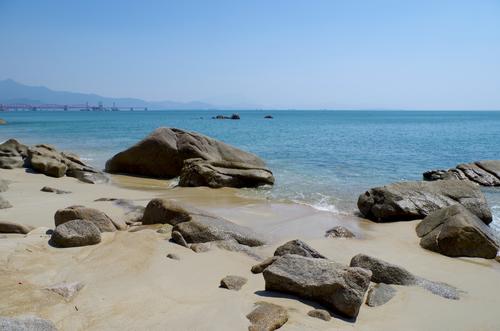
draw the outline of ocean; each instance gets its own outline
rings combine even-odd
[[[17,112],[13,111],[0,114],[9,124],[0,127],[0,139],[15,138],[26,144],[49,143],[60,149],[75,152],[92,165],[103,168],[106,160],[116,153],[132,145],[157,127],[165,126],[197,131],[254,153],[263,158],[275,174],[277,184],[273,187],[242,191],[245,194],[284,201],[292,201],[335,213],[354,213],[358,195],[371,187],[403,180],[420,180],[424,171],[432,169],[446,169],[461,163],[484,159],[500,159],[500,112],[462,111],[297,111],[239,111],[242,120],[215,120],[211,117],[218,114],[231,115],[231,111],[213,111],[68,112],[56,111]],[[485,192],[494,215],[493,227],[500,232],[500,188],[484,188]],[[274,119],[264,119],[264,115],[272,115]]]

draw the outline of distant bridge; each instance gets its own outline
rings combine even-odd
[[[10,104],[0,104],[0,111],[19,110],[29,110],[33,111],[42,110],[72,110],[77,109],[83,111],[108,111],[131,110],[131,111],[138,110],[148,110],[148,108],[142,107],[118,106],[114,105],[110,107],[104,107],[101,102],[95,106],[89,105],[88,103],[84,104],[37,104],[15,103]]]

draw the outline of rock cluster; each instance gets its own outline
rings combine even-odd
[[[214,119],[224,119],[239,120],[240,118],[239,114],[238,114],[235,113],[230,116],[221,115],[217,115],[211,118]]]
[[[423,178],[430,181],[437,180],[450,179],[469,180],[483,186],[500,186],[500,160],[485,160],[481,161],[477,161],[472,163],[460,164],[453,168],[446,170],[432,170],[423,173]]]

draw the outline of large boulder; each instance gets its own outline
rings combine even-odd
[[[446,207],[457,204],[461,204],[487,224],[492,221],[492,215],[485,197],[481,191],[479,186],[469,181],[451,180],[441,180],[437,181],[416,181],[400,182],[380,187],[373,188],[358,197],[358,207],[363,216],[376,222],[405,221],[405,220],[422,219],[434,211]]]
[[[24,316],[20,317],[13,318],[9,317],[0,317],[0,330],[11,331],[57,331],[57,329],[53,322],[34,316]]]
[[[52,146],[46,145],[37,145],[34,147],[29,149],[28,154],[28,160],[30,167],[36,171],[52,177],[62,177],[65,175],[68,168],[62,161],[61,155]]]
[[[205,186],[213,188],[228,187],[234,187],[238,188],[247,187],[256,187],[264,185],[274,185],[274,178],[272,172],[264,167],[258,167],[241,163],[222,161],[210,161],[199,159],[190,159],[186,160],[180,174],[179,186],[188,187],[192,187]]]
[[[157,198],[150,201],[146,207],[142,219],[142,223],[145,224],[159,224],[157,223],[175,225],[179,223],[190,221],[191,217],[188,211],[183,207],[177,203],[171,200],[161,199]]]
[[[17,223],[13,222],[5,221],[0,221],[0,233],[11,233],[26,234],[30,232],[30,231],[34,229],[34,227]]]
[[[294,254],[306,257],[317,258],[327,258],[321,254],[316,250],[304,242],[298,239],[294,240],[291,240],[280,246],[274,251],[274,256],[282,256],[288,254]]]
[[[432,170],[423,173],[424,180],[433,180],[452,179],[469,180],[477,183],[483,186],[500,186],[500,160],[484,160],[471,163],[462,163],[453,168],[446,170]]]
[[[88,221],[96,225],[101,232],[113,232],[120,228],[127,227],[125,226],[117,226],[118,224],[106,214],[96,209],[84,207],[85,206],[71,206],[66,208],[57,210],[54,216],[55,224],[57,226],[65,223],[72,220],[79,219]]]
[[[76,219],[78,220],[72,220],[57,226],[51,236],[51,244],[57,247],[74,247],[98,244],[101,240],[101,233],[98,227],[94,223],[84,220]]]
[[[191,221],[179,223],[173,227],[172,232],[176,231],[180,233],[187,243],[200,243],[224,240],[234,240],[240,244],[248,246],[260,246],[265,244],[265,241],[257,234],[247,227],[236,224],[222,218],[207,214],[198,213],[200,214],[191,214]]]
[[[293,294],[306,299],[314,300],[343,315],[352,318],[356,317],[363,302],[365,294],[370,283],[371,272],[362,268],[352,267],[348,267],[338,263],[324,259],[310,258],[297,255],[284,255],[278,259],[263,271],[266,290],[282,292]]]
[[[223,161],[241,163],[249,166],[264,167],[264,162],[255,155],[241,150],[214,139],[195,132],[190,132],[174,128],[170,128],[163,127],[155,130],[148,136],[130,148],[117,154],[106,162],[106,171],[112,173],[123,173],[158,178],[172,178],[180,175],[183,164],[185,160],[193,158],[199,158],[210,161]]]
[[[10,169],[23,167],[26,159],[28,155],[28,147],[20,143],[14,139],[10,139],[0,145],[0,168]]]
[[[454,205],[434,212],[427,216],[416,228],[417,235],[421,238],[420,245],[424,248],[447,256],[456,257],[464,256],[469,257],[480,257],[490,259],[495,258],[499,248],[498,243],[491,229],[486,225],[476,216],[460,205]]]

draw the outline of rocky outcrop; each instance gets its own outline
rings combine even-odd
[[[232,275],[229,275],[225,277],[220,281],[220,287],[226,289],[238,291],[247,283],[247,279],[244,277]]]
[[[7,221],[0,221],[0,233],[9,233],[26,234],[33,230],[35,228],[34,227]]]
[[[336,226],[326,231],[325,236],[325,237],[334,238],[353,238],[355,237],[354,233],[345,227],[341,226]]]
[[[250,331],[272,331],[281,328],[288,320],[288,315],[287,311],[283,307],[273,304],[261,301],[256,303],[253,311],[247,315],[247,319],[249,320],[251,324],[248,329]]]
[[[25,165],[25,161],[28,155],[28,146],[22,144],[14,139],[10,139],[0,145],[0,168],[8,169],[19,168],[23,167]]]
[[[421,238],[420,245],[424,248],[447,256],[456,257],[464,256],[469,257],[480,257],[490,259],[496,258],[499,247],[497,240],[491,229],[478,218],[461,205],[454,205],[434,212],[427,216],[416,228],[417,235]]]
[[[55,224],[56,226],[60,225],[72,220],[79,219],[88,221],[96,225],[101,232],[113,232],[119,229],[125,229],[127,225],[118,223],[112,219],[107,215],[99,210],[82,206],[71,206],[66,208],[57,210],[54,216]]]
[[[223,161],[233,163],[244,164],[251,167],[261,168],[265,166],[264,162],[255,155],[241,150],[219,141],[201,134],[173,128],[168,128],[162,127],[157,129],[144,139],[128,149],[117,154],[107,161],[106,166],[106,171],[113,173],[124,173],[149,177],[160,178],[171,178],[179,176],[185,160],[194,158],[198,158],[209,161],[219,162]]]
[[[435,180],[452,179],[469,180],[483,186],[500,186],[500,160],[484,160],[482,161],[478,161],[471,163],[466,163],[460,164],[453,168],[446,170],[432,170],[423,173],[423,178],[430,181]]]
[[[208,214],[191,214],[191,221],[179,223],[173,227],[172,232],[176,231],[180,233],[187,243],[201,243],[225,240],[234,240],[240,244],[248,246],[261,246],[266,242],[257,234],[250,229],[244,226],[238,225],[227,220]]]
[[[57,331],[57,329],[53,322],[34,316],[24,316],[15,318],[7,317],[0,317],[0,330],[11,331]]]
[[[177,203],[171,200],[161,199],[156,198],[150,201],[146,207],[142,219],[142,224],[155,224],[159,223],[164,224],[176,225],[179,223],[190,221],[191,217],[188,211],[183,207]]]
[[[343,315],[354,319],[358,314],[366,292],[370,283],[371,272],[365,269],[356,267],[348,267],[338,263],[324,259],[310,258],[297,255],[284,255],[278,259],[263,271],[266,290],[282,292],[293,294],[305,299],[314,300]]]
[[[282,256],[288,254],[294,254],[306,257],[315,258],[320,258],[325,259],[325,257],[313,248],[304,242],[298,239],[287,242],[279,247],[274,251],[274,256]]]
[[[456,204],[461,204],[487,224],[492,221],[492,215],[485,197],[478,186],[469,181],[451,180],[442,180],[438,181],[418,181],[400,182],[380,187],[373,188],[358,197],[358,207],[362,215],[367,218],[376,222],[404,221],[406,220],[421,219],[425,217],[436,210]]]
[[[376,283],[380,283],[410,286],[419,286],[435,294],[448,299],[459,299],[460,293],[457,289],[447,284],[438,282],[431,281],[413,274],[401,267],[373,257],[362,254],[358,254],[351,259],[350,266],[353,267],[363,268],[372,272],[371,280]]]
[[[60,247],[71,247],[84,246],[98,244],[101,240],[101,233],[98,227],[94,223],[84,220],[72,220],[57,226],[52,234],[50,242],[53,246]]]
[[[392,286],[384,283],[380,283],[375,285],[369,289],[366,301],[366,305],[373,307],[379,306],[384,304],[390,301],[396,294],[396,289]]]
[[[256,187],[264,185],[274,185],[274,178],[272,172],[264,167],[258,167],[241,163],[222,161],[209,161],[197,158],[198,159],[190,159],[186,160],[180,174],[179,186],[188,187],[192,187],[205,186],[213,188],[228,187],[242,188],[243,187]]]

